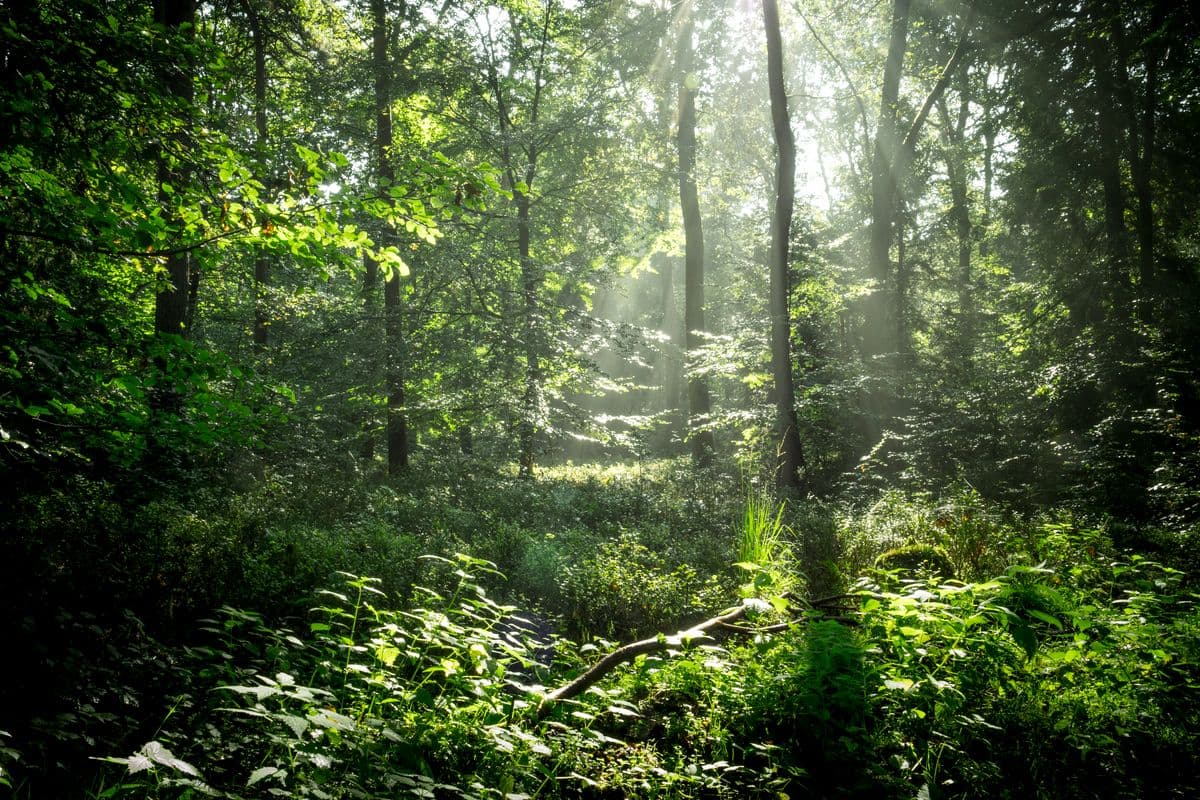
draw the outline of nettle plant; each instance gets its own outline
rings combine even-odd
[[[865,581],[860,626],[878,680],[869,695],[877,732],[876,753],[887,753],[905,781],[925,792],[956,794],[955,786],[973,786],[978,791],[1003,778],[1005,758],[1020,761],[1029,775],[1074,774],[1082,786],[1101,779],[1096,766],[1132,759],[1147,763],[1185,759],[1195,745],[1195,704],[1178,704],[1180,693],[1198,682],[1195,637],[1195,595],[1183,589],[1182,573],[1136,556],[1094,566],[1095,585],[1065,583],[1060,574],[1043,566],[1014,565],[994,580],[970,584],[914,580],[898,591],[883,591]],[[1120,787],[1120,796],[1138,796],[1141,788]],[[1133,768],[1118,771],[1118,777],[1139,774]]]
[[[180,703],[187,708],[134,756],[103,759],[126,767],[127,775],[103,796],[141,795],[153,784],[155,796],[292,797],[337,797],[456,796],[474,798],[513,796],[553,779],[556,765],[550,745],[532,730],[533,695],[548,645],[531,639],[515,616],[516,608],[495,603],[479,585],[478,575],[492,571],[490,563],[459,554],[453,559],[434,557],[445,566],[447,590],[423,589],[424,607],[410,610],[389,610],[375,580],[346,574],[343,591],[323,591],[307,637],[265,627],[254,615],[229,609],[209,627],[219,644],[191,652],[190,674],[198,696],[209,686],[207,708],[188,696]]]

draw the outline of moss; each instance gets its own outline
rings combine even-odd
[[[952,562],[944,549],[930,544],[911,544],[887,550],[874,561],[877,569],[888,571],[900,571],[916,577],[931,577],[952,578],[956,576]]]

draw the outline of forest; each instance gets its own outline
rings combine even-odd
[[[0,794],[20,799],[766,798],[1200,798],[1200,8],[1162,0],[0,0],[0,595]]]

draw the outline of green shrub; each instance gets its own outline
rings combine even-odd
[[[736,738],[752,757],[751,763],[762,766],[773,762],[781,774],[790,779],[785,791],[810,796],[887,796],[887,778],[869,730],[871,708],[867,702],[878,678],[863,641],[851,628],[829,621],[817,622],[768,642],[761,642],[736,652],[748,670],[745,707],[731,724],[736,732]]]
[[[685,565],[668,568],[662,556],[651,551],[640,542],[636,533],[626,532],[616,539],[602,544],[595,554],[564,568],[561,574],[559,588],[567,614],[567,623],[574,632],[584,637],[595,634],[618,639],[638,638],[655,632],[676,630],[687,622],[701,619],[719,609],[727,596],[718,577],[701,578],[692,567]]]
[[[847,541],[839,527],[837,517],[828,505],[814,500],[789,506],[789,526],[795,560],[802,566],[809,596],[814,598],[828,596],[840,591],[861,573],[869,562],[859,560],[852,551],[853,544]]]
[[[457,580],[445,596],[426,590],[423,605],[403,611],[387,610],[376,580],[347,576],[343,590],[327,592],[305,639],[290,630],[267,627],[257,615],[229,610],[208,625],[213,644],[195,651],[186,671],[193,684],[186,707],[177,709],[151,741],[129,756],[104,758],[127,771],[107,797],[187,797],[216,790],[240,797],[393,797],[398,793],[421,796],[497,797],[536,790],[554,765],[546,742],[522,724],[532,706],[510,690],[511,670],[529,669],[536,663],[531,643],[499,625],[512,610],[489,599],[474,578],[489,566],[462,555],[452,561],[439,560]]]
[[[949,556],[942,548],[928,544],[912,544],[893,548],[881,554],[875,561],[875,568],[884,571],[897,571],[902,577],[951,579],[955,577],[955,571]]]

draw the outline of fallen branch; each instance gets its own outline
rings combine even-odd
[[[631,661],[639,656],[678,646],[682,643],[711,638],[710,632],[723,631],[747,635],[782,632],[793,626],[799,619],[761,627],[753,627],[735,624],[746,617],[753,604],[749,602],[709,619],[673,636],[659,635],[623,645],[607,655],[579,676],[543,697],[538,707],[537,719],[544,719],[557,703],[579,696],[621,664]],[[853,594],[841,594],[805,603],[810,607],[815,608],[831,604],[835,601],[857,595]],[[837,617],[837,621],[856,622],[852,619]]]
[[[625,644],[609,654],[573,680],[543,697],[538,709],[538,719],[544,718],[556,703],[577,697],[618,666],[641,655],[666,649],[679,641],[705,638],[709,631],[737,621],[746,616],[749,606],[742,605],[726,613],[710,619],[672,637],[661,635]]]

